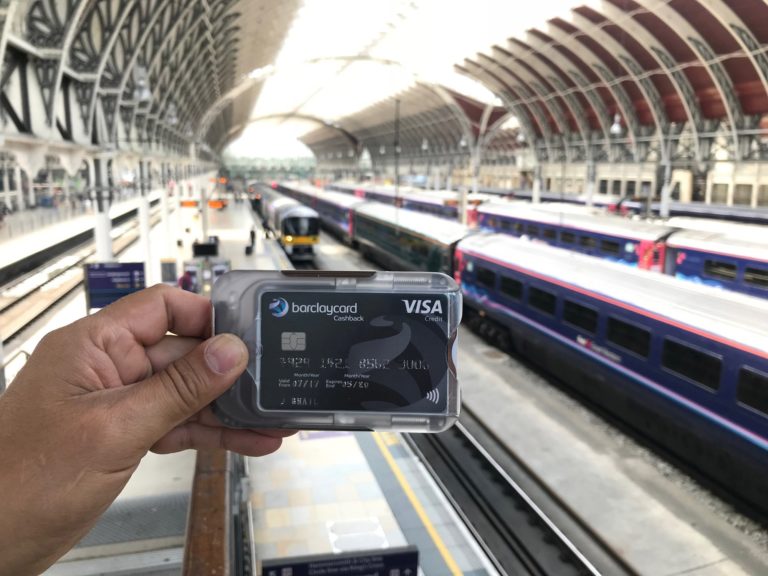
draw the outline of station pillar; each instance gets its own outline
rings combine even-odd
[[[206,186],[204,183],[200,188],[200,206],[201,214],[202,232],[202,236],[201,240],[204,242],[207,241],[208,235],[208,212],[207,193]]]
[[[170,197],[172,177],[170,165],[166,164],[161,164],[161,192],[162,196],[161,202],[162,216],[164,228],[165,245],[165,249],[168,255],[173,254],[173,243],[170,219]]]
[[[152,258],[150,236],[150,215],[149,196],[151,188],[151,181],[150,166],[148,162],[141,160],[139,162],[139,173],[140,193],[138,213],[139,217],[139,224],[140,240],[142,248],[143,259],[145,264],[145,277],[146,285],[149,286],[154,283]]]
[[[113,261],[114,257],[112,249],[111,234],[111,223],[109,214],[112,198],[112,193],[106,168],[106,161],[96,157],[93,161],[94,179],[93,177],[92,199],[95,209],[95,223],[94,232],[96,248],[96,257],[98,262],[108,262]]]
[[[532,189],[532,203],[541,203],[541,189],[542,179],[541,166],[537,164],[534,170]]]
[[[3,159],[3,173],[2,177],[3,193],[3,198],[7,207],[10,207],[12,204],[11,200],[10,183],[9,172],[8,174],[9,167],[9,163],[7,159]]]

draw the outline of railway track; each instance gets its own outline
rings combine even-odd
[[[2,288],[0,292],[0,338],[5,346],[36,320],[48,311],[51,307],[82,284],[83,280],[83,264],[93,256],[95,249],[91,246],[85,246],[76,249],[59,259],[25,275],[22,279]],[[118,256],[139,238],[138,222],[124,224],[114,231],[112,245],[113,253]],[[159,210],[155,210],[150,216],[150,226],[154,226],[160,219]]]
[[[450,430],[436,435],[406,435],[406,441],[418,454],[501,574],[562,575],[592,575],[596,574],[629,575],[636,574],[613,549],[596,534],[566,505],[518,458],[506,449],[472,412],[465,409],[460,422]]]

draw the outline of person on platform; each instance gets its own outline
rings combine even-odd
[[[95,314],[46,335],[0,400],[0,575],[39,575],[75,545],[91,528],[124,487],[147,452],[168,453],[189,449],[227,449],[251,456],[261,456],[277,450],[288,431],[231,429],[221,426],[207,405],[230,387],[247,366],[248,352],[243,342],[232,334],[211,335],[211,304],[207,298],[159,284],[122,299]]]
[[[193,279],[191,274],[187,269],[178,281],[178,286],[186,291],[192,292],[196,292]]]

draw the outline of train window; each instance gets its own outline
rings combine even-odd
[[[528,224],[527,229],[527,233],[529,236],[538,237],[539,233],[539,230],[537,226]]]
[[[650,332],[645,329],[610,316],[608,320],[607,338],[609,342],[641,357],[648,358],[650,351]]]
[[[711,354],[674,340],[667,338],[664,341],[662,356],[662,366],[667,370],[716,391],[719,387],[722,362],[720,358]]]
[[[477,265],[476,276],[477,280],[480,284],[489,288],[493,289],[495,288],[496,274],[491,270]]]
[[[505,276],[501,276],[500,281],[500,291],[506,296],[516,300],[522,300],[523,284],[519,281]]]
[[[508,220],[505,219],[501,221],[501,230],[505,232],[509,232],[512,231],[512,224],[513,223]]]
[[[529,294],[529,304],[534,308],[549,315],[554,315],[556,306],[556,297],[553,293],[534,287],[530,287]]]
[[[762,288],[768,288],[768,269],[761,269],[749,267],[745,268],[744,280],[746,283],[755,285]]]
[[[576,239],[575,234],[574,234],[570,232],[561,232],[561,242],[571,244],[575,243]]]
[[[739,372],[737,391],[737,397],[738,401],[767,415],[768,415],[768,374],[763,373],[748,367],[742,367]]]
[[[563,317],[565,322],[575,327],[580,328],[591,334],[595,334],[597,330],[598,315],[596,310],[566,299],[564,302]]]
[[[556,238],[556,232],[554,229],[550,228],[545,228],[543,231],[543,237],[548,240],[555,240]]]
[[[593,237],[587,236],[580,236],[579,242],[581,247],[591,249],[596,247],[596,241]]]
[[[618,242],[607,240],[601,240],[600,247],[601,251],[605,252],[612,255],[616,255],[616,256],[620,255],[621,250],[620,245]]]
[[[522,234],[524,229],[523,225],[519,222],[515,222],[513,226],[513,229],[516,234]]]
[[[713,260],[705,260],[704,271],[705,275],[716,278],[727,280],[735,280],[737,271],[736,265],[721,261]]]

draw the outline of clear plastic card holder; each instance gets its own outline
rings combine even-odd
[[[459,416],[460,396],[456,365],[458,327],[461,317],[461,293],[455,281],[445,274],[425,272],[232,271],[220,277],[213,288],[214,332],[231,332],[243,339],[249,350],[249,366],[236,383],[213,403],[213,411],[226,426],[256,428],[373,430],[378,429],[419,432],[439,432],[451,426]]]

